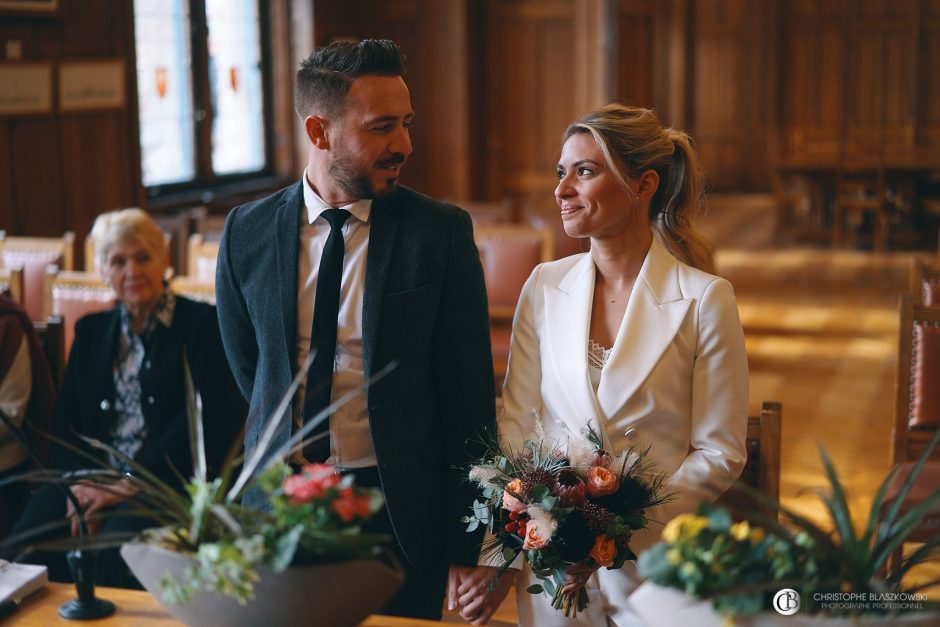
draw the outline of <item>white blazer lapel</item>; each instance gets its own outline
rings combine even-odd
[[[585,254],[557,286],[548,285],[544,286],[545,319],[550,359],[562,391],[577,415],[556,417],[569,423],[578,429],[589,420],[597,421],[599,414],[588,371],[587,352],[590,314],[594,284],[594,264],[589,254]]]
[[[623,407],[646,379],[678,331],[692,302],[691,298],[683,299],[678,280],[677,260],[654,238],[634,285],[627,308],[611,353],[603,370],[597,393],[597,400],[605,419],[610,419]]]

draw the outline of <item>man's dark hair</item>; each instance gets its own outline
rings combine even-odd
[[[328,119],[333,118],[339,113],[345,103],[347,94],[353,81],[362,76],[405,76],[405,57],[396,43],[387,39],[366,39],[358,42],[336,42],[314,50],[308,58],[303,61],[296,77],[295,110],[302,119],[312,114],[322,115]]]

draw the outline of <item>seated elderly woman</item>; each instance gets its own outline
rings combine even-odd
[[[118,305],[110,310],[88,315],[79,320],[54,413],[56,438],[70,445],[53,447],[56,466],[65,470],[95,468],[95,463],[74,449],[81,450],[122,474],[135,471],[118,456],[89,448],[78,434],[100,440],[167,482],[180,488],[178,476],[188,477],[192,471],[183,362],[186,355],[201,400],[209,469],[217,471],[243,426],[247,408],[237,389],[224,356],[215,308],[174,294],[167,288],[168,252],[162,230],[143,210],[126,209],[100,215],[91,230],[101,274],[117,295]],[[90,533],[134,531],[154,525],[144,517],[136,516],[127,500],[133,495],[132,480],[127,478],[107,485],[84,481],[70,488],[85,511]],[[20,547],[67,534],[69,518],[73,537],[79,531],[74,509],[57,486],[46,485],[32,497],[10,538]],[[96,578],[102,585],[123,585],[125,569],[116,548],[101,552]],[[62,553],[36,552],[22,560],[49,565],[51,579],[67,581],[70,576]],[[57,520],[65,522],[61,528],[38,537],[15,538]],[[8,556],[17,553],[17,546],[6,546]]]

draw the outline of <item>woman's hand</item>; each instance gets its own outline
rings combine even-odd
[[[99,511],[120,504],[135,494],[136,490],[128,479],[122,479],[112,484],[104,484],[84,481],[69,487],[83,509],[89,535],[94,534],[101,528],[101,517],[94,515]],[[67,499],[67,506],[66,517],[71,519],[71,533],[73,537],[79,535],[79,519],[71,501]]]
[[[565,595],[572,595],[585,585],[590,576],[599,569],[599,565],[589,565],[582,563],[573,565],[567,570],[562,590]]]

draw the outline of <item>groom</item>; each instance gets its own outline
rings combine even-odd
[[[354,473],[361,484],[382,486],[386,505],[370,529],[389,534],[407,572],[406,585],[383,613],[439,619],[447,576],[455,586],[475,573],[480,537],[465,533],[459,521],[474,499],[464,473],[476,453],[473,444],[487,428],[495,431],[494,386],[483,275],[469,217],[464,211],[398,185],[400,171],[412,150],[410,130],[414,119],[401,50],[390,40],[367,40],[356,43],[335,43],[314,51],[297,72],[295,107],[305,126],[309,158],[302,180],[266,198],[232,209],[226,222],[218,259],[217,302],[226,354],[241,391],[251,403],[245,438],[246,453],[257,444],[264,421],[311,350],[317,351],[306,383],[292,401],[292,423],[284,422],[274,444],[284,443],[307,419],[391,363],[395,369],[331,415],[322,447],[308,447],[292,462],[327,462]]]

